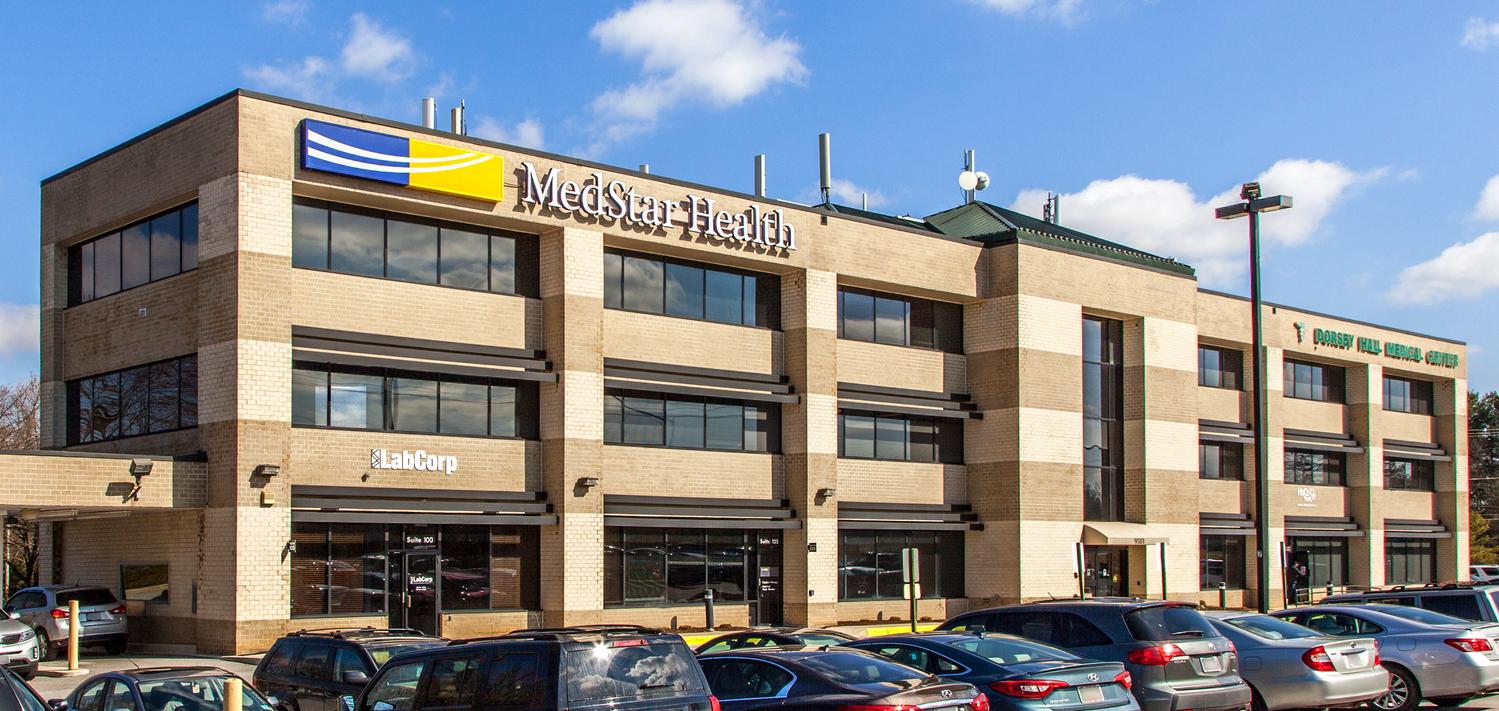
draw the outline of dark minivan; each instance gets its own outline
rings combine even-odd
[[[292,711],[339,711],[339,697],[356,695],[383,664],[395,655],[427,648],[445,646],[449,640],[430,636],[414,630],[362,628],[362,629],[301,631],[291,633],[278,640],[259,662],[252,677],[255,688],[269,696],[275,697]]]
[[[516,711],[532,709],[616,709],[620,711],[716,711],[718,707],[696,658],[680,636],[635,626],[601,625],[520,631],[502,636],[455,641],[447,646],[403,654],[388,661],[355,699],[342,700],[355,711]]]
[[[1132,676],[1134,696],[1145,711],[1178,711],[1185,708],[1200,711],[1247,709],[1251,704],[1251,691],[1238,674],[1238,660],[1233,646],[1192,604],[1132,598],[1097,598],[1088,600],[1047,601],[979,610],[959,615],[939,625],[941,630],[984,630],[1020,636],[1063,648],[1089,659],[1123,662]]]

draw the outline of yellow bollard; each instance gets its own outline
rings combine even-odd
[[[223,711],[242,711],[243,687],[243,680],[234,675],[225,680],[224,687],[224,698]]]
[[[69,614],[68,619],[69,623],[67,661],[69,671],[76,671],[79,667],[79,632],[81,624],[78,600],[69,600],[68,607]]]

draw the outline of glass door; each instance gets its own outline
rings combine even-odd
[[[779,625],[783,623],[782,600],[782,532],[778,530],[758,531],[755,537],[756,541],[754,563],[749,571],[756,598],[754,608],[755,614],[754,625]]]
[[[1119,546],[1088,546],[1084,552],[1084,581],[1087,594],[1094,597],[1114,597],[1127,595],[1128,577],[1127,570],[1128,548]]]

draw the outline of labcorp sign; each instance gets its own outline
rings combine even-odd
[[[370,450],[370,468],[378,470],[393,470],[441,472],[452,476],[458,469],[458,458],[454,456],[429,454],[424,450],[408,451],[392,451],[380,448]]]
[[[618,179],[606,180],[601,172],[594,172],[582,182],[562,179],[560,169],[554,167],[541,174],[531,162],[523,162],[521,204],[542,206],[565,213],[662,230],[680,227],[687,232],[722,241],[734,241],[787,250],[797,250],[795,227],[786,222],[782,209],[764,210],[753,202],[747,211],[737,213],[718,209],[715,199],[688,194],[680,201],[665,200],[637,193],[635,188]]]

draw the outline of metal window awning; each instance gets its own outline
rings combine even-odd
[[[750,529],[798,529],[803,525],[785,499],[724,499],[689,497],[610,495],[604,497],[604,525],[621,527],[688,528]]]
[[[1385,518],[1384,522],[1385,536],[1387,540],[1391,538],[1422,539],[1434,539],[1449,538],[1454,534],[1440,521],[1433,519],[1422,520]]]
[[[838,525],[840,529],[857,530],[906,530],[951,531],[983,530],[984,526],[968,504],[910,504],[867,502],[839,502],[838,507]]]
[[[1200,532],[1204,535],[1250,536],[1256,535],[1255,521],[1251,520],[1248,514],[1231,513],[1214,513],[1204,512],[1199,515]]]
[[[1086,545],[1108,545],[1115,546],[1142,545],[1167,542],[1169,537],[1146,524],[1126,522],[1085,522],[1083,529],[1082,542]]]
[[[543,492],[510,492],[366,487],[293,486],[291,494],[292,522],[515,525],[554,525],[558,521]]]
[[[1390,458],[1450,462],[1453,458],[1439,445],[1432,443],[1413,442],[1386,438],[1383,442],[1385,456]]]
[[[983,415],[967,394],[950,392],[926,391],[875,385],[841,382],[837,384],[838,405],[840,409],[952,419],[982,419]]]
[[[1365,534],[1350,517],[1296,516],[1286,516],[1284,520],[1285,532],[1286,537],[1328,537],[1361,538]]]
[[[604,358],[605,388],[706,397],[716,397],[752,401],[796,404],[801,401],[786,375],[687,366],[612,358]]]
[[[446,342],[294,325],[292,329],[292,361],[407,370],[464,376],[552,382],[558,379],[543,351]]]
[[[1350,454],[1364,453],[1364,449],[1352,436],[1342,433],[1331,433],[1285,428],[1283,431],[1285,448]]]
[[[1254,432],[1248,423],[1228,422],[1204,419],[1199,421],[1199,439],[1205,441],[1250,445],[1254,444]]]

